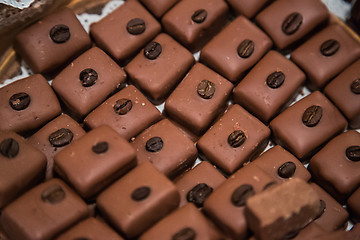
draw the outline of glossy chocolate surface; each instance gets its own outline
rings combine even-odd
[[[255,0],[251,1],[241,0],[227,0],[232,10],[233,9],[237,15],[243,15],[248,18],[252,18],[263,8],[266,3],[271,2],[268,0]]]
[[[155,16],[158,18],[162,17],[166,12],[178,2],[180,1],[178,0],[140,0],[153,14]]]

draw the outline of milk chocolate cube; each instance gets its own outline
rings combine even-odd
[[[126,77],[125,73],[113,60],[97,47],[94,47],[80,56],[62,71],[52,82],[52,86],[70,112],[76,119],[80,119],[101,103],[125,81]]]
[[[197,135],[199,135],[205,131],[218,114],[222,112],[233,86],[230,82],[202,64],[198,63],[193,66],[193,67],[165,102],[165,112],[172,117],[172,118],[188,128]]]
[[[197,157],[197,151],[195,145],[189,138],[167,119],[164,119],[145,130],[136,137],[131,143],[136,150],[137,156],[137,160],[139,164],[146,161],[150,161],[155,167],[158,170],[167,176],[173,178],[192,166]]]
[[[274,136],[275,141],[296,156],[299,160],[305,160],[315,153],[318,149],[330,139],[345,130],[347,123],[345,119],[334,105],[320,92],[316,91],[296,103],[287,109],[270,122],[270,127]]]
[[[267,145],[270,134],[270,129],[257,119],[250,114],[239,105],[234,105],[198,140],[197,147],[203,153],[207,160],[213,163],[227,173],[232,174],[245,163],[250,161],[257,157],[265,148]]]
[[[142,47],[159,33],[161,29],[160,25],[150,13],[136,0],[131,0],[126,2],[98,22],[91,25],[90,28],[90,33],[98,46],[106,52],[114,59],[120,63],[124,64],[127,60],[138,52]]]
[[[350,130],[340,135],[333,139],[315,155],[310,159],[309,169],[312,175],[314,181],[320,185],[336,199],[341,202],[345,202],[349,195],[357,189],[360,183],[360,158],[359,154],[360,144],[360,133],[354,130]]]
[[[160,18],[172,7],[178,2],[180,1],[178,0],[140,0],[151,12],[152,14],[158,18]]]
[[[46,80],[42,75],[37,74],[14,82],[1,88],[0,89],[0,130],[9,130],[21,133],[25,133],[35,129],[41,126],[61,113],[61,108],[58,99]]]
[[[88,208],[81,198],[77,195],[64,183],[58,179],[52,179],[39,185],[27,192],[15,201],[9,205],[2,211],[1,222],[7,235],[11,239],[34,239],[38,240],[53,239],[57,235],[74,224],[88,216]]]
[[[215,240],[222,239],[222,235],[214,225],[192,204],[187,204],[187,205],[173,212],[165,218],[160,221],[141,236],[138,240],[168,239],[200,239]]]
[[[200,61],[204,63],[231,81],[234,82],[238,81],[242,77],[243,73],[249,69],[259,61],[271,47],[272,43],[271,39],[254,24],[243,16],[240,16],[235,19],[217,35],[201,50]]]
[[[347,205],[353,220],[355,221],[353,222],[360,222],[360,188],[359,188],[348,198],[347,203]],[[359,225],[358,223],[359,231],[360,229]]]
[[[45,154],[47,160],[46,179],[48,180],[53,177],[53,171],[54,155],[59,152],[67,146],[73,141],[76,140],[85,134],[85,132],[81,126],[74,120],[66,114],[62,114],[47,124],[43,127],[37,132],[27,139],[30,144]]]
[[[24,30],[17,35],[15,39],[14,46],[16,50],[22,57],[34,73],[47,73],[66,65],[69,62],[91,46],[91,42],[90,38],[72,10],[65,8],[53,13]]]
[[[166,32],[167,32],[191,51],[195,52],[201,49],[221,28],[224,24],[228,13],[228,5],[222,0],[199,0],[195,1],[191,0],[182,0],[164,15],[162,19],[162,24]]]
[[[248,18],[252,18],[269,2],[271,1],[267,0],[255,0],[251,1],[243,0],[227,0],[228,3],[233,11],[238,15],[243,15]]]
[[[46,156],[26,142],[22,137],[11,131],[0,131],[0,209],[1,209],[13,200],[42,180],[45,174],[46,164]]]
[[[119,231],[129,238],[138,236],[177,207],[179,203],[179,194],[174,184],[162,174],[149,162],[144,162],[131,171],[113,184],[99,195],[96,202],[103,217],[113,226]]]
[[[168,35],[163,33],[158,35],[155,39],[145,46],[145,47],[125,68],[125,70],[128,74],[131,80],[155,103],[161,103],[170,93],[184,76],[195,61],[192,54]]]
[[[269,240],[276,239],[282,239],[289,233],[300,230],[315,219],[319,213],[321,207],[320,200],[313,188],[304,181],[298,178],[295,178],[281,184],[268,189],[257,195],[251,197],[247,200],[245,215],[250,228],[254,233],[257,239],[265,239]]]
[[[136,165],[136,155],[135,151],[128,142],[108,126],[104,125],[91,131],[55,155],[54,160],[54,168],[56,172],[76,189],[82,197],[87,198],[92,197],[116,179],[128,171]]]

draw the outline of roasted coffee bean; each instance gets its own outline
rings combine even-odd
[[[92,151],[97,154],[101,154],[107,152],[107,151],[109,147],[108,143],[104,141],[103,142],[99,142],[92,147]]]
[[[135,19],[131,19],[127,24],[127,29],[128,33],[132,34],[133,35],[138,35],[142,33],[146,30],[146,25],[144,20],[139,18],[133,18]]]
[[[234,131],[229,135],[227,140],[229,145],[234,148],[240,147],[246,140],[247,138],[244,132],[240,130],[235,130],[237,131]]]
[[[116,101],[116,102],[113,108],[115,112],[116,113],[120,115],[124,115],[128,113],[132,108],[132,101],[128,99],[124,98],[121,99]]]
[[[159,137],[153,137],[149,139],[146,143],[146,150],[150,152],[156,152],[160,151],[163,147],[163,142],[161,138]]]
[[[194,22],[199,24],[200,23],[204,22],[206,19],[207,15],[207,11],[204,9],[200,9],[196,11],[195,11],[192,16],[191,18]]]
[[[172,240],[195,240],[196,238],[196,233],[192,228],[188,227],[182,229],[173,235]]]
[[[144,54],[147,59],[152,60],[156,59],[161,53],[162,52],[162,48],[160,44],[154,41],[151,41],[144,49]]]
[[[319,212],[315,219],[317,219],[322,216],[322,215],[325,211],[326,207],[326,205],[325,201],[321,200],[320,201],[320,207]]]
[[[148,197],[150,195],[151,191],[151,189],[147,186],[144,186],[140,187],[136,189],[132,192],[131,197],[134,201],[141,201]]]
[[[302,117],[303,124],[307,126],[308,127],[313,127],[317,125],[320,121],[322,116],[322,107],[314,105],[312,105],[312,106],[306,109]]]
[[[321,44],[320,48],[320,52],[325,56],[331,56],[335,54],[339,49],[340,48],[340,44],[337,40],[331,39],[329,39]]]
[[[286,162],[279,167],[278,170],[278,175],[283,178],[288,178],[292,177],[295,173],[296,169],[296,165],[292,162],[288,161],[290,162]]]
[[[285,75],[280,71],[276,71],[272,73],[267,77],[267,78],[266,82],[269,87],[275,89],[280,87],[283,83],[285,79]]]
[[[360,94],[360,79],[357,79],[353,81],[351,85],[351,91],[355,94]]]
[[[211,99],[213,96],[215,92],[216,88],[214,83],[210,81],[206,80],[202,80],[198,85],[197,87],[197,91],[198,95],[204,99]]]
[[[50,186],[42,192],[41,198],[43,202],[54,204],[58,203],[65,199],[66,194],[65,193],[61,186],[57,184]]]
[[[303,19],[302,15],[299,13],[295,12],[293,13],[292,13],[286,17],[282,24],[282,30],[286,35],[290,35],[296,32],[300,27],[302,23]]]
[[[31,101],[31,99],[29,95],[27,93],[21,92],[22,93],[17,93],[11,96],[9,100],[9,103],[12,108],[13,109],[17,111],[23,110],[27,108],[29,105]]]
[[[263,191],[267,189],[272,186],[276,185],[276,182],[271,182],[267,184],[263,187]]]
[[[50,33],[50,38],[56,43],[64,43],[70,39],[71,33],[70,35],[70,30],[68,26],[61,24],[57,25],[56,25],[52,28],[51,29],[49,35]]]
[[[244,184],[235,189],[231,197],[231,201],[233,205],[238,207],[246,205],[245,204],[247,199],[255,194],[254,190],[252,186],[248,184]]]
[[[12,158],[16,157],[19,151],[19,145],[17,141],[15,139],[11,138],[6,138],[8,139],[4,139],[0,144],[0,153],[4,156],[8,158]]]
[[[255,47],[255,43],[251,40],[247,39],[244,39],[240,44],[237,49],[238,55],[242,58],[247,58],[251,56],[254,51]]]
[[[190,190],[187,194],[187,201],[190,202],[194,203],[197,207],[202,207],[204,202],[209,195],[213,192],[213,188],[209,186],[205,183],[201,183],[199,184],[198,184]]]
[[[73,139],[73,135],[72,131],[66,128],[62,128],[54,132],[49,135],[49,140],[50,144],[54,147],[62,147],[71,143],[72,139]]]
[[[95,84],[98,78],[98,74],[94,69],[88,68],[86,69],[85,69],[80,73],[79,78],[82,83],[82,86],[85,87],[89,87]]]
[[[358,162],[359,160],[360,162],[360,146],[351,146],[346,149],[346,155],[349,160]]]

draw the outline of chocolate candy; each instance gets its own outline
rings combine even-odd
[[[217,35],[201,50],[200,61],[203,62],[228,79],[233,82],[239,80],[243,73],[253,66],[271,47],[272,45],[270,38],[251,22],[243,16],[239,16],[234,20]],[[225,41],[228,44],[224,44]]]
[[[128,171],[136,165],[136,153],[129,143],[108,126],[104,125],[89,132],[54,156],[54,168],[56,172],[73,186],[82,197],[89,198],[93,196],[103,189],[113,181]]]
[[[171,181],[167,179],[164,175],[157,171],[153,165],[149,162],[144,162],[138,166],[101,193],[97,199],[97,204],[100,211],[106,220],[110,222],[115,228],[125,234],[129,239],[139,235],[177,207],[179,202],[179,194],[176,188]],[[143,189],[148,188],[150,192],[145,195]],[[137,197],[141,194],[143,197]]]
[[[307,74],[310,81],[309,86],[314,89],[321,89],[327,84],[329,80],[337,75],[345,68],[356,60],[360,55],[360,46],[349,34],[349,33],[340,26],[336,24],[332,24],[321,31],[308,40],[294,51],[291,55],[291,59]]]
[[[332,103],[322,94],[317,91],[312,93],[308,96],[302,99],[287,109],[270,122],[270,127],[274,135],[275,141],[291,152],[298,158],[303,161],[316,152],[321,145],[327,142],[332,137],[345,130],[347,123],[345,119]]]
[[[158,18],[162,17],[170,8],[176,4],[179,0],[140,0],[152,13],[152,14]]]
[[[264,149],[267,145],[270,134],[270,129],[238,105],[234,105],[199,139],[197,146],[207,159],[227,173],[231,174],[239,168],[245,163],[250,161],[257,157]]]
[[[24,134],[41,126],[61,113],[61,108],[58,100],[55,94],[43,76],[39,74],[36,74],[12,83],[4,87],[0,88],[0,130],[9,130]]]
[[[190,52],[166,34],[159,34],[152,43],[151,43],[145,47],[144,52],[140,52],[125,68],[125,70],[131,79],[145,94],[149,96],[154,103],[161,103],[170,93],[170,92],[185,75],[189,69],[195,62],[193,57]],[[148,56],[153,56],[152,52],[156,52],[157,57],[151,60]],[[161,45],[161,53],[157,50]],[[152,46],[156,46],[158,46],[151,50]],[[153,45],[154,41],[158,44]]]
[[[137,153],[137,159],[138,163],[149,161],[161,172],[171,178],[176,176],[193,165],[197,157],[197,150],[192,141],[187,137],[175,126],[168,120],[164,119],[148,128],[141,133],[131,142]]]
[[[5,208],[2,212],[1,219],[5,232],[10,239],[53,239],[60,233],[88,215],[88,208],[81,198],[77,195],[64,183],[58,179],[53,179],[39,185],[27,192]]]
[[[112,56],[117,61],[123,64],[131,57],[137,53],[139,49],[143,47],[148,42],[161,30],[161,26],[143,6],[137,1],[132,0],[126,2],[104,18],[98,22],[91,25],[90,32],[95,41],[98,46]]]
[[[227,0],[228,3],[232,9],[233,10],[234,10],[237,15],[243,15],[248,18],[252,18],[265,6],[267,2],[271,2],[268,0],[255,0],[251,1],[241,0],[242,1],[234,0]]]
[[[360,222],[360,188],[359,188],[348,198],[347,203],[347,205],[351,215],[352,219],[356,222]]]
[[[283,49],[301,39],[320,24],[328,19],[329,13],[325,5],[321,1],[305,0],[301,1],[293,0],[280,0],[273,3],[257,15],[255,19],[258,24],[269,34],[278,48]]]
[[[22,57],[34,73],[47,73],[55,70],[65,65],[91,46],[91,40],[74,13],[70,9],[65,8],[53,13],[29,27],[17,35],[15,39],[14,46],[16,50]]]

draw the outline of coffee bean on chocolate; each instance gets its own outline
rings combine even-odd
[[[131,19],[127,24],[127,29],[128,33],[132,34],[133,35],[138,35],[142,33],[146,30],[146,25],[144,20],[139,18],[133,18],[135,19]]]
[[[310,106],[312,107],[307,108],[303,114],[302,119],[303,124],[307,126],[308,127],[313,127],[317,125],[320,121],[322,116],[322,107],[314,105]]]
[[[288,161],[290,162],[286,162],[279,167],[278,170],[278,175],[283,178],[288,178],[292,177],[295,173],[296,169],[296,165],[292,162]]]
[[[182,229],[173,235],[172,240],[195,240],[196,238],[196,233],[192,228],[188,227]]]
[[[360,161],[360,146],[351,146],[346,149],[346,155],[349,160],[354,161]]]
[[[152,60],[156,59],[161,53],[162,52],[162,48],[160,44],[154,41],[151,41],[144,49],[144,54],[147,59]]]
[[[237,131],[234,131],[229,135],[227,140],[229,145],[234,148],[240,147],[246,140],[247,138],[244,132],[240,130],[235,130]]]
[[[104,141],[103,142],[99,142],[92,147],[92,151],[97,154],[101,154],[107,152],[107,151],[109,147],[108,143]]]
[[[255,194],[254,190],[252,186],[248,184],[244,184],[235,189],[231,197],[231,201],[234,206],[240,207],[245,205],[247,199]]]
[[[209,186],[205,183],[201,183],[199,184],[198,184],[190,190],[187,194],[187,201],[190,202],[194,203],[197,207],[202,207],[204,202],[209,195],[213,192],[213,188]]]
[[[54,147],[62,147],[71,143],[72,139],[73,139],[73,135],[72,131],[66,128],[62,128],[54,132],[49,135],[49,140],[50,144]]]
[[[71,33],[70,35],[70,30],[68,26],[61,24],[57,24],[59,25],[56,25],[51,29],[49,35],[50,33],[50,38],[56,43],[64,43],[70,39]]]
[[[145,145],[147,151],[152,152],[156,152],[160,151],[163,147],[163,142],[161,138],[159,137],[154,137],[150,138],[146,143],[146,147]]]
[[[251,56],[254,51],[255,45],[255,44],[252,40],[246,39],[239,44],[239,45],[237,50],[238,54],[241,58],[247,58]]]
[[[207,80],[203,80],[198,84],[197,89],[197,91],[198,95],[204,99],[211,99],[213,96],[215,92],[216,88],[215,89],[215,84],[212,82]]]
[[[200,10],[196,10],[193,14],[191,18],[194,22],[199,24],[200,23],[204,22],[207,16],[207,11],[204,9],[198,9]]]
[[[272,73],[267,77],[267,78],[266,82],[269,87],[275,89],[280,87],[283,83],[285,79],[285,75],[280,71],[276,71]]]
[[[55,204],[60,202],[64,199],[66,195],[64,191],[60,185],[55,184],[50,186],[42,192],[41,197],[42,201],[48,203]]]
[[[325,56],[331,56],[335,54],[339,49],[340,48],[340,44],[337,40],[331,39],[329,39],[321,44],[320,48],[320,52]]]
[[[151,189],[150,188],[146,186],[141,186],[143,187],[140,187],[136,189],[132,192],[131,197],[134,201],[141,201],[148,197],[150,195],[151,191]]]
[[[94,69],[88,68],[86,69],[85,69],[80,73],[79,78],[82,83],[82,86],[87,87],[89,87],[95,84],[98,78],[98,74]]]
[[[12,108],[17,111],[23,110],[27,108],[29,105],[31,101],[31,99],[29,95],[27,93],[21,92],[22,93],[17,93],[11,96],[9,100],[9,103]]]
[[[292,13],[286,17],[282,24],[282,30],[286,35],[290,35],[295,33],[300,27],[302,23],[303,19],[302,15],[300,13],[296,12]]]
[[[133,105],[131,100],[124,98],[117,100],[113,108],[115,112],[116,113],[120,115],[124,115],[128,113],[132,108]]]
[[[17,141],[15,139],[11,138],[6,138],[8,139],[4,139],[0,144],[0,153],[4,156],[8,158],[12,158],[16,157],[19,151],[19,145]]]
[[[325,211],[326,207],[326,205],[325,201],[321,200],[320,201],[320,207],[319,212],[315,219],[317,219],[322,216],[322,215]]]
[[[352,82],[351,87],[351,91],[355,94],[360,94],[360,79],[356,79]]]

